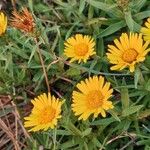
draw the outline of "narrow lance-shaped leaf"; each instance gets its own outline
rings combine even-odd
[[[113,110],[109,110],[108,112],[112,115],[115,120],[120,122],[121,121],[119,117],[117,116],[117,112],[116,112]]]
[[[126,84],[125,79],[123,79],[122,84],[124,87],[121,89],[121,97],[122,107],[123,111],[124,109],[129,107],[129,97],[128,88],[124,86],[127,85]]]
[[[86,136],[90,134],[92,130],[92,128],[87,128],[86,130],[82,132],[82,137]]]
[[[145,85],[145,89],[148,91],[150,91],[150,78]]]
[[[140,11],[141,8],[146,4],[147,0],[136,0],[134,3],[133,7],[136,11]]]
[[[150,16],[150,11],[145,11],[138,13],[134,15],[134,18],[138,20],[141,20]]]
[[[97,44],[98,46],[97,51],[97,55],[101,57],[103,57],[104,53],[104,43],[103,38],[99,38]]]
[[[83,11],[85,7],[85,0],[80,0],[79,9],[79,13],[80,15]]]
[[[136,89],[138,84],[138,83],[143,84],[144,84],[144,79],[140,69],[139,68],[138,66],[135,71],[134,78],[134,84]]]
[[[134,30],[134,20],[132,18],[131,11],[127,11],[129,12],[125,12],[125,17],[126,23],[127,25],[131,32],[132,31]]]
[[[116,5],[118,4],[108,4],[106,3],[93,0],[86,0],[89,4],[95,7],[104,11],[108,11],[118,6]]]
[[[121,21],[116,23],[115,23],[111,25],[102,31],[98,36],[98,37],[102,37],[101,38],[109,35],[116,32],[117,31],[126,26],[125,21]]]
[[[136,106],[131,106],[127,108],[124,109],[122,113],[122,116],[125,117],[130,115],[140,110],[143,106],[144,105],[138,105]]]

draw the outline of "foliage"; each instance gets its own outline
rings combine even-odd
[[[150,56],[147,56],[145,62],[138,65],[135,72],[131,73],[125,69],[119,72],[112,72],[110,69],[110,64],[106,58],[107,44],[111,44],[114,39],[119,37],[124,32],[140,32],[141,27],[145,19],[150,16],[150,4],[149,0],[88,0],[55,0],[51,1],[30,0],[26,1],[17,1],[18,10],[23,6],[27,6],[32,13],[36,22],[37,33],[39,37],[39,41],[35,45],[34,38],[23,33],[9,26],[5,35],[0,38],[0,93],[10,95],[17,106],[22,118],[22,123],[25,114],[21,106],[25,107],[29,104],[31,99],[40,94],[47,91],[47,89],[41,64],[36,50],[39,46],[41,50],[47,72],[52,94],[65,100],[62,117],[56,129],[43,132],[30,133],[30,137],[27,141],[27,149],[38,149],[40,145],[45,149],[78,150],[82,149],[89,150],[95,150],[102,149],[110,150],[121,149],[119,150],[127,149],[131,150],[138,148],[145,150],[150,150],[150,122],[148,119],[150,115],[150,65]],[[88,121],[78,121],[71,109],[71,96],[75,86],[78,82],[92,75],[103,75],[111,84],[114,90],[112,101],[114,105],[114,109],[109,111],[105,119],[99,117],[95,119],[90,118]],[[92,36],[96,42],[96,51],[97,55],[92,57],[88,62],[79,64],[75,63],[69,63],[63,53],[65,40],[76,33],[87,34]],[[23,99],[18,99],[19,95]],[[8,17],[12,16],[8,13]]]

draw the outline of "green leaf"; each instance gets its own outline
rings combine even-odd
[[[134,26],[134,31],[139,32],[140,32],[141,28],[141,25],[140,25],[133,20]]]
[[[150,69],[150,64],[149,66],[150,62],[150,56],[147,56],[146,60],[145,61],[145,66],[149,69],[145,69],[147,70]]]
[[[139,13],[138,13],[134,15],[134,18],[136,18],[136,20],[141,20],[150,16],[150,11],[144,11]]]
[[[134,3],[133,8],[137,11],[138,11],[144,6],[147,1],[148,0],[136,0]]]
[[[82,132],[82,137],[86,136],[90,134],[92,130],[92,128],[87,128],[86,130]]]
[[[120,9],[116,8],[110,10],[106,13],[112,18],[115,18],[121,20],[119,19],[123,20],[121,19],[125,16],[124,15]]]
[[[33,13],[33,1],[32,0],[28,0],[29,7]]]
[[[61,2],[63,1],[61,0],[55,0],[54,2],[59,5],[67,8],[68,7],[68,3]]]
[[[66,142],[61,144],[61,149],[64,150],[68,149],[78,144],[73,141],[75,140],[70,140]]]
[[[78,22],[74,22],[76,23],[72,26],[71,27],[67,32],[65,38],[66,39],[68,39],[71,35],[73,31],[73,30],[75,27],[75,26],[79,24],[79,21],[76,21]]]
[[[123,87],[121,89],[121,97],[122,107],[123,111],[124,109],[129,107],[129,97],[128,88],[125,86],[126,84],[125,80],[123,78],[122,85]]]
[[[11,51],[15,54],[25,59],[28,59],[28,56],[25,52],[25,51],[20,48],[16,45],[13,46],[15,47],[11,47]]]
[[[137,88],[137,84],[139,83],[144,84],[144,79],[141,71],[138,66],[137,68],[136,66],[136,69],[134,75],[134,80],[135,88]]]
[[[37,46],[35,45],[32,50],[31,54],[28,61],[28,63],[29,65],[33,57],[36,52]]]
[[[80,15],[83,11],[85,7],[85,1],[87,0],[80,0],[79,9],[79,13]]]
[[[33,7],[35,8],[33,9],[39,13],[41,13],[52,10],[50,9],[51,8],[47,6],[42,4],[43,3],[40,3],[35,6],[37,7]]]
[[[90,26],[96,24],[101,24],[105,21],[107,21],[107,19],[103,17],[98,17],[100,18],[93,18],[86,21],[86,25]]]
[[[64,135],[62,136],[66,135],[69,136],[67,135],[72,135],[72,133],[68,131],[64,130],[57,130],[57,135]]]
[[[96,137],[93,137],[92,141],[95,146],[99,147],[103,146],[102,145]]]
[[[148,147],[143,150],[149,150],[150,148],[148,145],[150,144],[150,139],[148,135],[148,137],[149,139],[137,141],[136,143],[139,145],[145,145],[143,146],[147,145]]]
[[[93,70],[94,67],[97,63],[98,59],[95,58],[91,63],[90,68],[89,66],[89,70]],[[89,73],[89,77],[91,75],[92,71],[90,71]]]
[[[140,110],[143,106],[144,105],[138,105],[136,106],[131,106],[127,108],[125,108],[122,112],[122,116],[125,117],[130,115]]]
[[[109,110],[108,112],[112,115],[115,120],[121,122],[120,118],[117,116],[117,112],[116,112],[113,110]]]
[[[41,69],[40,71],[36,72],[36,74],[34,74],[32,81],[36,82],[39,81],[43,73],[42,71],[41,73]]]
[[[137,85],[140,77],[140,73],[139,68],[136,68],[134,76],[134,84],[136,89],[137,89]]]
[[[82,132],[71,122],[69,122],[67,126],[67,129],[71,130],[69,131],[73,133],[72,134],[76,135],[77,136],[82,136]]]
[[[92,19],[94,14],[94,7],[91,5],[90,4],[88,11],[88,19]]]
[[[53,45],[52,43],[51,50],[49,50],[53,53],[55,49],[57,46],[57,45],[59,38],[59,34],[57,32],[57,34],[54,40],[53,41]]]
[[[132,18],[131,12],[129,11],[127,12],[125,12],[125,17],[126,23],[128,27],[130,30],[131,31],[135,30],[134,29],[134,20]]]
[[[106,126],[110,124],[112,124],[110,123],[117,121],[115,119],[111,117],[112,118],[108,118],[94,121],[89,124],[92,125],[106,125]]]
[[[147,91],[150,91],[150,78],[146,83],[145,88]]]
[[[98,47],[97,50],[97,54],[98,56],[103,57],[104,53],[104,43],[103,38],[99,38],[97,42]]]
[[[7,59],[4,55],[0,54],[0,60],[5,61],[7,61]]]
[[[64,42],[62,38],[60,36],[59,42],[59,46],[58,44],[59,50],[59,56],[62,56],[64,51]]]
[[[114,33],[122,28],[126,26],[125,21],[121,21],[116,23],[115,23],[111,25],[105,29],[99,34],[98,33],[97,37],[101,37],[101,38],[112,34],[113,33]]]
[[[116,5],[118,4],[108,4],[101,2],[93,0],[86,0],[89,4],[93,6],[106,12],[118,6]]]
[[[80,75],[80,73],[81,73],[79,69],[73,68],[69,68],[66,72],[67,77],[68,76],[72,76],[70,77]]]
[[[130,120],[125,119],[123,123],[122,121],[123,127],[123,131],[127,131],[129,129],[131,122]]]

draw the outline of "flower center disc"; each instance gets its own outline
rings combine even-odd
[[[103,102],[104,95],[103,97],[102,93],[98,90],[94,90],[90,92],[89,92],[86,97],[87,103],[88,108],[92,109],[99,108],[97,107],[102,106]]]
[[[45,124],[50,122],[54,119],[56,112],[57,111],[53,108],[51,107],[47,107],[42,110],[39,118],[40,118],[39,121],[41,124]]]
[[[132,49],[127,49],[129,50],[126,50],[122,56],[122,59],[126,62],[131,63],[136,60],[136,58],[138,54],[136,50]]]
[[[85,44],[85,43],[82,43],[78,44],[74,46],[75,54],[79,56],[84,56],[88,51],[88,45]]]

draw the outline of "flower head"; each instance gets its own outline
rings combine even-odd
[[[105,111],[113,108],[112,102],[108,100],[112,95],[113,89],[110,89],[110,83],[108,82],[105,83],[104,78],[101,76],[96,76],[92,77],[88,78],[90,79],[85,79],[85,81],[80,81],[82,82],[78,83],[76,87],[77,87],[79,91],[73,91],[73,100],[72,109],[74,112],[76,116],[80,115],[79,120],[81,119],[85,120],[92,114],[94,114],[94,117],[96,117],[100,114],[104,117],[106,117],[106,113]]]
[[[11,24],[12,26],[25,32],[33,32],[34,26],[35,26],[34,21],[34,20],[31,13],[29,12],[27,8],[23,8],[21,12],[19,13],[16,11],[15,11],[12,13],[13,15]]]
[[[95,54],[94,48],[95,44],[94,39],[89,36],[85,35],[84,37],[82,34],[76,34],[75,36],[68,39],[67,40],[64,44],[65,46],[64,54],[68,57],[71,58],[70,62],[76,61],[76,60],[80,63],[81,61],[86,62],[90,56],[93,56],[91,55]]]
[[[141,32],[144,36],[144,39],[145,41],[149,41],[150,43],[150,17],[149,19],[148,17],[147,22],[145,22],[145,26],[147,27],[143,27],[141,28]]]
[[[4,33],[5,33],[7,26],[7,18],[2,11],[1,13],[0,11],[0,36]]]
[[[108,59],[110,63],[114,64],[115,65],[111,67],[111,70],[121,70],[127,67],[129,68],[130,72],[134,72],[135,68],[135,65],[140,62],[143,62],[145,59],[146,54],[149,52],[148,48],[146,51],[146,47],[147,48],[149,43],[147,41],[144,45],[143,42],[142,35],[140,34],[134,33],[130,33],[129,37],[126,33],[123,33],[120,38],[120,41],[117,39],[114,40],[115,46],[113,45],[108,45],[108,49],[109,53],[106,54]]]
[[[24,118],[26,120],[24,124],[26,128],[27,127],[28,127],[32,128],[28,131],[37,131],[42,130],[46,131],[47,129],[51,128],[53,129],[57,124],[58,119],[61,118],[61,108],[62,102],[57,99],[53,96],[51,96],[49,92],[48,97],[45,93],[43,94],[42,94],[33,100],[31,101],[34,106],[30,115],[29,116]]]

